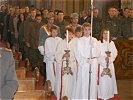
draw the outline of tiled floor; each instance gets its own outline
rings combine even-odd
[[[128,79],[124,80],[117,80],[118,93],[121,100],[133,100],[133,79]]]

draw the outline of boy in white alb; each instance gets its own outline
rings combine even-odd
[[[70,98],[71,100],[72,95],[72,92],[74,84],[75,72],[74,74],[75,70],[74,72],[76,66],[76,62],[74,52],[75,43],[72,38],[73,38],[73,29],[70,27],[67,28],[68,32],[66,36],[66,34],[64,35],[68,38],[66,38],[59,43],[56,51],[56,55],[57,67],[57,71],[55,85],[55,94],[57,98],[57,100],[61,100],[63,96],[67,96],[69,100]],[[70,50],[69,52],[65,52],[65,50]],[[67,68],[70,70],[65,70],[65,68]],[[68,68],[67,65],[67,60],[68,62]]]
[[[75,42],[75,48],[76,50],[76,45],[78,41],[82,36],[83,32],[82,30],[82,26],[80,25],[79,25],[75,28],[75,37],[73,39]],[[78,71],[78,63],[76,59],[76,61],[75,74],[74,87],[73,88],[72,99],[74,97],[76,90],[77,77]]]
[[[52,87],[52,91],[54,91],[54,85],[56,73],[56,69],[55,54],[58,43],[62,40],[60,37],[57,37],[58,31],[58,27],[55,25],[54,24],[51,28],[51,36],[46,39],[45,44],[45,54],[44,58],[46,62],[46,66],[47,80],[50,80],[51,82]]]
[[[82,37],[78,40],[76,50],[75,48],[75,53],[76,59],[78,63],[78,72],[77,79],[76,90],[75,94],[74,99],[78,99],[83,100],[83,99],[96,100],[97,98],[97,83],[98,67],[98,60],[97,60],[100,54],[99,50],[98,49],[98,43],[96,39],[90,36],[91,28],[91,27],[90,23],[84,23],[82,27],[83,27],[83,37]]]

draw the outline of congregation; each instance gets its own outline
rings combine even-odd
[[[113,62],[114,62],[117,55],[117,50],[113,41],[118,39],[127,40],[133,40],[133,32],[132,28],[133,24],[133,9],[126,8],[121,11],[119,11],[116,7],[112,6],[108,8],[108,16],[102,18],[99,14],[99,9],[95,8],[92,10],[93,14],[93,20],[91,24],[91,15],[89,11],[84,10],[80,12],[72,12],[70,16],[68,15],[64,15],[64,12],[61,10],[55,10],[43,8],[44,9],[37,9],[34,7],[30,7],[26,6],[20,9],[18,6],[8,8],[2,4],[0,7],[0,39],[1,47],[3,46],[6,48],[11,49],[15,48],[16,51],[20,51],[22,54],[22,60],[29,59],[31,65],[31,69],[33,72],[37,66],[44,77],[44,85],[46,80],[50,80],[51,82],[53,92],[56,96],[57,100],[61,100],[62,96],[66,96],[70,99],[82,99],[108,99],[114,97],[115,94],[118,94],[116,81],[115,74],[114,66]]]

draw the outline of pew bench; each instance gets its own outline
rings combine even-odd
[[[16,68],[16,72],[18,80],[19,79],[25,79],[26,77],[26,68],[22,67],[20,68]]]
[[[51,83],[49,80],[47,80],[44,87],[44,90],[29,90],[27,91],[23,90],[25,91],[20,90],[22,91],[17,91],[14,96],[14,99],[12,100],[22,100],[20,99],[25,100],[50,100],[52,90]]]
[[[45,92],[42,90],[34,90],[32,91],[24,91],[16,92],[15,97],[14,95],[14,100],[45,100]]]
[[[36,78],[27,78],[23,79],[20,79],[18,80],[19,84],[18,90],[16,91],[26,91],[35,90],[36,88]]]

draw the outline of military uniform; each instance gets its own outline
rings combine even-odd
[[[24,39],[24,30],[25,32],[24,27],[24,23],[25,25],[24,21],[20,23],[19,24],[19,31],[18,38],[19,46],[19,50],[22,54],[22,56],[23,58],[21,59],[25,59],[26,57],[24,50],[24,44],[25,46]]]
[[[121,31],[122,35],[124,39],[127,39],[131,36],[133,36],[132,33],[133,35],[132,25],[133,19],[132,19],[128,17],[127,18],[123,16],[122,18]]]
[[[24,58],[29,58],[29,52],[30,52],[28,47],[26,45],[27,40],[29,33],[30,32],[32,31],[30,30],[34,30],[30,28],[32,27],[28,27],[33,25],[31,24],[35,25],[33,24],[35,21],[35,20],[31,18],[27,18],[24,22],[23,24],[23,28],[22,26],[20,30],[21,32],[22,35],[23,33],[24,46],[23,44],[24,54]],[[29,24],[30,24],[31,25],[29,25]],[[33,39],[32,38],[32,40],[33,40]]]
[[[41,57],[40,53],[38,49],[39,36],[39,32],[40,28],[43,24],[44,23],[37,23],[37,22],[33,20],[31,21],[30,21],[27,27],[29,30],[27,32],[26,37],[26,41],[29,45],[31,47],[27,48],[29,49],[29,54],[28,52],[30,62],[32,66],[32,69],[33,71],[35,67],[40,67]]]
[[[0,99],[5,100],[11,100],[13,98],[14,94],[18,87],[18,83],[16,74],[15,69],[15,63],[13,57],[13,55],[10,49],[2,48],[0,46]]]
[[[60,30],[61,38],[65,38],[64,37],[66,26],[69,24],[64,20],[61,22],[58,21],[60,20],[56,20],[55,23],[55,25],[59,26]]]
[[[118,17],[114,17],[112,18],[109,16],[107,16],[103,21],[103,27],[105,27],[109,28],[111,36],[117,38],[121,35],[121,28],[120,30],[121,26],[121,23]]]
[[[94,37],[98,38],[99,38],[100,32],[101,34],[102,23],[102,19],[99,17],[94,17],[93,20],[93,32],[92,32]],[[98,36],[99,37],[97,37],[97,36]]]

